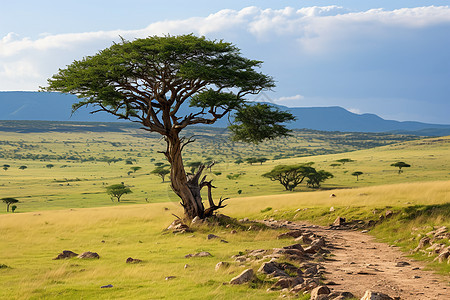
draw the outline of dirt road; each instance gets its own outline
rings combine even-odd
[[[374,238],[368,234],[352,230],[334,230],[324,227],[302,223],[276,222],[282,227],[288,229],[301,229],[311,231],[320,236],[325,238],[327,247],[331,252],[330,257],[321,263],[325,268],[325,284],[333,291],[348,291],[355,295],[358,299],[362,297],[366,290],[370,290],[384,293],[392,297],[398,297],[403,300],[450,300],[450,284],[449,277],[440,276],[424,270],[425,264],[408,258],[398,249],[383,243],[376,242]]]

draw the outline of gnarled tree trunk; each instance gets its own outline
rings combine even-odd
[[[166,136],[167,148],[166,152],[164,153],[171,166],[171,186],[174,192],[180,197],[182,206],[184,207],[185,215],[188,219],[192,219],[197,216],[202,219],[212,215],[215,210],[226,206],[222,204],[225,199],[220,199],[219,204],[215,205],[212,198],[211,189],[215,187],[211,186],[211,181],[206,181],[206,175],[200,180],[201,175],[205,167],[204,165],[201,165],[195,174],[186,174],[182,158],[182,147],[187,144],[182,142],[177,134],[176,134]],[[205,210],[201,195],[201,190],[204,186],[208,187],[208,198],[210,206],[209,208]]]

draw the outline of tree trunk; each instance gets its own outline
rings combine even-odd
[[[200,218],[204,218],[204,208],[200,192],[201,188],[198,182],[198,178],[201,174],[201,170],[199,170],[197,178],[190,178],[188,179],[184,167],[181,150],[182,150],[182,144],[177,134],[171,136],[167,136],[166,140],[167,144],[167,150],[165,153],[167,159],[171,166],[171,186],[174,192],[180,197],[182,206],[184,207],[185,214],[187,218],[192,219],[197,216]]]

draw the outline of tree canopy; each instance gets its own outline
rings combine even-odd
[[[364,173],[360,171],[356,171],[354,172],[350,175],[355,176],[356,176],[358,182],[359,179],[359,176],[363,174]]]
[[[391,166],[396,167],[400,168],[399,169],[398,174],[401,174],[403,172],[402,168],[406,168],[411,166],[411,165],[401,161],[399,162],[398,162],[391,164]]]
[[[14,198],[6,197],[7,198],[3,198],[0,200],[4,202],[5,204],[6,202],[7,208],[7,212],[9,212],[9,208],[11,204],[17,203],[20,201]]]
[[[239,49],[231,43],[199,37],[188,35],[158,37],[154,36],[132,41],[123,40],[96,54],[74,62],[48,80],[48,86],[42,90],[76,94],[81,100],[72,106],[74,111],[83,106],[94,106],[94,112],[103,111],[124,119],[143,124],[143,129],[163,135],[168,146],[163,152],[171,166],[171,187],[180,198],[187,217],[192,218],[196,216],[204,218],[223,206],[221,200],[217,206],[210,195],[211,182],[200,176],[204,168],[200,165],[195,174],[186,174],[181,153],[184,147],[195,140],[179,134],[187,126],[200,124],[211,125],[219,119],[234,113],[235,123],[230,127],[233,139],[258,143],[265,139],[272,139],[290,134],[282,123],[293,120],[293,115],[273,108],[266,104],[249,104],[246,97],[275,87],[273,78],[256,70],[261,66],[261,61],[248,59],[242,56]],[[210,208],[205,210],[200,192],[203,187],[209,188],[208,197]],[[188,104],[196,111],[186,114],[181,113]]]
[[[262,176],[270,179],[273,181],[278,181],[284,186],[286,190],[292,191],[294,189],[303,182],[306,177],[307,181],[307,186],[313,188],[319,188],[322,182],[334,176],[329,172],[322,170],[317,171],[315,168],[311,167],[312,163],[305,163],[307,164],[291,165],[279,165],[273,168],[271,171],[264,174]]]
[[[118,202],[120,202],[120,198],[125,194],[127,194],[132,193],[131,189],[123,184],[123,183],[119,184],[114,184],[107,187],[106,186],[106,191],[111,197],[112,198],[116,198]]]

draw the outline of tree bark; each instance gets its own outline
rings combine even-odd
[[[184,208],[185,214],[187,218],[192,219],[197,216],[200,218],[204,218],[204,208],[200,191],[201,189],[198,183],[198,179],[192,178],[188,179],[185,170],[182,158],[182,143],[177,134],[166,136],[167,149],[165,153],[167,159],[171,166],[171,184],[172,190],[181,198],[181,204]]]

